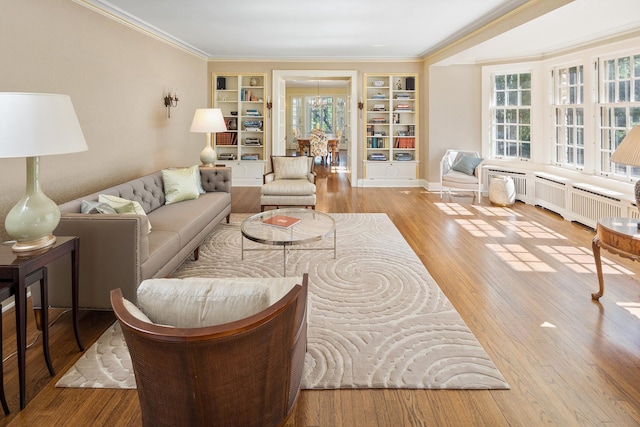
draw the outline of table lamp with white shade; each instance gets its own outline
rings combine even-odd
[[[221,109],[217,108],[203,108],[201,109],[197,109],[194,115],[190,131],[200,133],[207,133],[207,143],[200,155],[200,159],[203,165],[210,166],[218,159],[212,144],[211,133],[225,132],[227,129]]]
[[[633,126],[631,130],[626,135],[618,147],[610,158],[611,162],[637,167],[640,166],[640,126]],[[635,186],[635,195],[636,205],[640,210],[640,180],[637,180]]]
[[[54,244],[56,240],[52,233],[59,223],[60,213],[58,206],[41,191],[39,179],[39,156],[66,154],[84,151],[88,149],[69,95],[31,93],[1,92],[0,97],[0,158],[11,158],[26,157],[26,168],[27,174],[25,195],[9,212],[5,220],[5,228],[10,237],[16,241],[12,248],[15,254],[28,255],[48,248]]]

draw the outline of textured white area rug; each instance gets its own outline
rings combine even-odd
[[[369,388],[482,389],[509,389],[508,385],[492,361],[386,214],[332,214],[337,224],[337,259],[333,259],[333,251],[292,251],[288,260],[288,276],[310,273],[308,350],[303,383],[305,389]],[[231,223],[218,226],[202,245],[199,261],[187,261],[174,273],[175,277],[205,276],[214,277],[278,277],[282,275],[282,250],[246,252],[244,261],[240,255],[240,215],[233,215]],[[126,345],[116,323],[100,338],[58,382],[58,387],[86,387],[135,388],[135,382]],[[245,247],[265,247],[245,241]],[[332,242],[328,240],[314,245],[330,246]]]

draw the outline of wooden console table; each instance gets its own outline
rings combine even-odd
[[[47,286],[47,274],[46,269],[49,264],[67,254],[71,254],[71,265],[72,281],[71,285],[72,297],[73,326],[76,340],[80,351],[85,351],[79,335],[78,324],[78,296],[79,274],[79,237],[62,237],[58,236],[56,242],[51,248],[44,251],[27,257],[17,256],[12,250],[10,246],[0,244],[0,288],[12,288],[15,302],[17,349],[20,389],[20,409],[23,409],[26,403],[25,374],[26,330],[26,296],[27,286],[37,281],[41,281],[41,289],[46,292]],[[48,307],[46,293],[42,297],[43,307],[42,314],[43,348],[46,362],[51,374],[54,375],[48,352]]]
[[[640,259],[640,231],[638,228],[639,220],[631,218],[605,218],[598,221],[597,225],[596,234],[592,242],[592,248],[594,256],[599,284],[599,291],[591,295],[593,300],[598,300],[604,293],[604,281],[600,253],[600,248],[603,248],[609,252],[635,261]]]

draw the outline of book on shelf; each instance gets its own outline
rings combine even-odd
[[[286,229],[290,228],[302,220],[302,219],[293,217],[281,215],[276,215],[272,217],[262,221],[263,225],[274,226],[280,228]]]

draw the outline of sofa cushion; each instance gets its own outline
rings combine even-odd
[[[179,168],[162,170],[165,198],[165,204],[171,204],[186,200],[197,199],[201,193],[198,187],[198,178],[200,174],[198,166],[193,166],[188,168]]]
[[[478,184],[478,179],[475,175],[471,175],[453,170],[451,170],[442,176],[442,181],[444,185],[448,182],[462,184]]]
[[[269,285],[253,280],[214,278],[188,278],[184,279],[170,278],[168,279],[150,279],[142,281],[137,291],[137,300],[140,308],[152,322],[184,328],[210,326],[226,323],[246,318],[267,308],[270,304],[271,299]]]
[[[104,194],[100,194],[98,201],[101,203],[105,203],[114,208],[117,213],[122,214],[126,214],[141,215],[146,217],[146,214],[144,210],[138,202],[125,199],[115,196]],[[148,232],[151,232],[152,227],[150,222],[148,222]]]
[[[309,161],[306,156],[292,157],[280,157],[276,156],[272,158],[273,162],[273,167],[276,180],[283,179],[306,179],[309,169]]]

